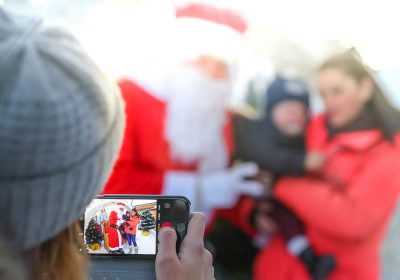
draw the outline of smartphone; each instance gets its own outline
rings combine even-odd
[[[84,214],[81,218],[84,245],[90,255],[100,256],[129,257],[155,257],[158,250],[158,233],[163,223],[167,222],[171,223],[177,233],[177,251],[179,250],[180,244],[186,234],[189,220],[190,210],[190,202],[187,198],[180,196],[143,196],[121,195],[99,195],[87,207]]]

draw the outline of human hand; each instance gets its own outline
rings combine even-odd
[[[325,164],[326,160],[325,154],[324,156],[323,154],[316,152],[311,152],[306,154],[304,165],[306,171],[309,172],[317,172],[321,170]]]
[[[233,207],[236,203],[240,196],[244,194],[247,195],[257,196],[263,194],[263,185],[255,179],[248,179],[256,176],[259,170],[256,164],[250,162],[239,164],[231,168],[216,172],[204,175],[200,180],[200,199],[204,209],[225,208]]]
[[[156,274],[158,280],[214,280],[214,270],[212,265],[213,259],[211,253],[204,248],[204,244],[205,216],[200,213],[193,213],[191,216],[186,235],[181,245],[179,254],[176,253],[176,246],[177,236],[174,229],[170,227],[162,227],[158,235],[159,241],[159,250],[157,254],[155,266],[156,266]]]

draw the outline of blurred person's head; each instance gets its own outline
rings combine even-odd
[[[242,34],[247,26],[240,16],[228,10],[202,4],[190,4],[178,8],[176,12],[178,34],[180,34],[179,43],[180,59],[169,76],[167,117],[165,135],[170,145],[172,157],[185,163],[195,163],[200,160],[212,156],[216,159],[210,163],[214,166],[224,166],[227,159],[218,156],[224,148],[222,131],[226,120],[226,107],[233,89],[234,75],[236,65],[237,53],[241,46]],[[213,169],[209,166],[204,169]]]
[[[117,206],[116,209],[121,213],[123,213],[125,209],[126,205],[123,203],[119,202],[118,204],[117,202]]]
[[[268,87],[267,92],[267,116],[273,124],[280,132],[289,137],[293,137],[298,136],[304,133],[307,124],[309,111],[309,92],[304,82],[297,79],[289,79],[278,76]]]
[[[360,118],[360,116],[365,116],[364,119],[370,118],[369,124],[374,121],[376,126],[382,129],[386,137],[393,138],[394,134],[400,129],[399,121],[400,115],[399,111],[392,106],[375,80],[367,66],[364,65],[356,54],[349,51],[349,52],[338,54],[328,59],[321,65],[318,75],[318,83],[321,96],[325,105],[328,123],[333,129],[340,130],[344,130]]]
[[[82,243],[79,234],[80,228],[77,220],[93,197],[100,192],[110,173],[121,143],[124,123],[122,102],[115,86],[106,79],[73,36],[62,28],[47,26],[39,18],[28,18],[7,14],[0,8],[0,210],[3,214],[0,218],[0,226],[13,249],[28,257],[29,269],[33,275],[29,279],[82,279],[86,276],[85,255],[81,249]]]
[[[138,212],[136,208],[133,208],[130,213],[131,218],[132,217],[136,217],[134,216],[138,217],[139,217],[139,216]]]

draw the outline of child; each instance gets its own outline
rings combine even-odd
[[[235,142],[236,146],[235,159],[256,162],[260,168],[269,171],[259,178],[271,188],[275,179],[282,175],[300,175],[306,172],[317,172],[324,166],[325,157],[317,153],[306,153],[304,136],[308,120],[309,108],[309,94],[305,84],[298,80],[292,79],[286,79],[278,76],[270,85],[267,90],[266,116],[261,120],[250,120],[236,115],[235,124]],[[305,234],[302,222],[288,209],[269,195],[261,200],[251,215],[251,224],[256,225],[263,221],[266,215],[276,223],[285,240],[288,251],[302,261],[314,279],[323,279],[332,271],[335,262],[333,256],[319,256],[313,251]]]
[[[131,254],[134,248],[134,253],[138,255],[138,247],[136,242],[136,238],[137,226],[140,220],[140,216],[137,211],[134,207],[129,213],[125,223],[125,231],[129,247],[129,254]]]
[[[235,116],[234,124],[235,138],[235,152],[234,159],[239,159],[245,161],[253,161],[257,163],[261,169],[267,170],[273,173],[275,177],[282,175],[299,175],[305,172],[312,172],[316,171],[323,166],[324,158],[320,155],[312,153],[306,155],[305,146],[304,134],[308,120],[309,102],[309,94],[305,85],[301,81],[292,79],[290,80],[278,76],[270,85],[267,90],[267,96],[266,113],[264,118],[259,120],[251,120],[239,115]]]

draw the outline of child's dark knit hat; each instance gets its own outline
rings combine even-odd
[[[267,101],[266,105],[267,113],[269,114],[273,108],[275,106],[281,102],[290,100],[294,100],[299,102],[305,105],[308,110],[309,104],[309,91],[306,84],[302,81],[298,79],[290,79],[279,76],[277,76],[269,86],[267,90]]]

